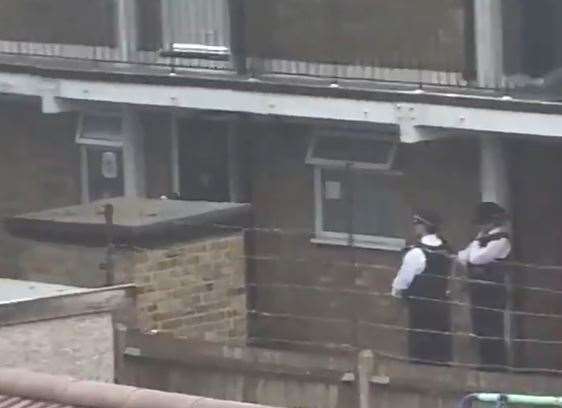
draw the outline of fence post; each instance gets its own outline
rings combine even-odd
[[[362,350],[358,356],[357,368],[358,374],[358,386],[359,408],[371,408],[370,380],[373,375],[374,363],[374,353],[370,350]]]
[[[507,364],[510,368],[513,368],[515,363],[514,358],[513,340],[514,334],[514,327],[512,315],[512,312],[514,308],[514,300],[513,279],[509,270],[505,275],[506,305],[504,312],[504,341],[506,346]]]
[[[115,248],[114,237],[113,235],[114,231],[114,206],[111,204],[106,204],[104,207],[105,229],[106,237],[106,252],[105,259],[103,265],[106,275],[106,286],[110,286],[115,284],[115,278],[114,261],[113,257]]]

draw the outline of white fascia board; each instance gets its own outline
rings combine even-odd
[[[39,77],[33,76],[34,75],[24,74],[0,73],[0,93],[21,95],[26,96],[41,96],[42,90]]]
[[[282,94],[215,88],[139,84],[59,79],[47,79],[27,74],[0,73],[0,93],[39,96],[67,100],[154,106],[234,112],[243,112],[264,115],[275,115],[316,119],[322,119],[399,125],[405,129],[409,128],[432,132],[431,128],[510,134],[517,134],[556,137],[562,137],[562,115],[442,105],[359,100],[302,95]]]
[[[228,112],[244,112],[265,115],[276,115],[297,117],[392,124],[396,122],[393,106],[390,102],[376,102],[346,99],[298,95],[265,93],[217,88],[185,87],[159,85],[123,84],[104,82],[94,82],[71,80],[61,80],[60,93],[61,98],[147,105],[206,110],[216,110]]]
[[[478,132],[488,132],[508,134],[533,135],[548,137],[562,137],[562,115],[527,112],[461,107],[438,105],[421,104],[416,106],[416,114],[413,125],[419,127],[433,127]]]

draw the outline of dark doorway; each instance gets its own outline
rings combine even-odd
[[[517,141],[510,144],[510,171],[511,175],[514,228],[517,259],[524,262],[543,265],[562,265],[562,148],[558,143],[531,141]]]
[[[228,123],[221,121],[185,119],[178,123],[180,181],[181,197],[185,200],[198,200],[220,202],[230,202],[229,180],[228,133]]]
[[[122,152],[119,148],[96,147],[87,146],[88,182],[89,199],[92,201],[122,196],[124,195],[124,183],[122,159]]]

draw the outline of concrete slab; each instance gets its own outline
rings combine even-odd
[[[88,289],[86,289],[70,286],[50,284],[35,282],[0,278],[0,305],[8,303],[14,303],[49,297],[82,293],[88,291]]]
[[[48,210],[20,215],[5,220],[5,224],[9,232],[16,236],[44,241],[78,243],[96,246],[105,246],[110,238],[112,242],[127,245],[138,245],[166,241],[178,241],[206,235],[236,230],[247,223],[251,208],[251,204],[225,203],[198,201],[160,200],[126,197],[119,197],[81,205]],[[106,225],[103,206],[113,205],[113,226],[109,230]]]
[[[104,211],[104,205],[111,204],[114,208],[114,225],[133,227],[138,227],[184,220],[195,221],[199,218],[213,214],[219,218],[220,213],[236,211],[247,208],[249,204],[224,203],[197,201],[161,200],[121,197],[97,201],[89,204],[60,208],[25,214],[13,218],[49,222],[83,224],[105,224]]]

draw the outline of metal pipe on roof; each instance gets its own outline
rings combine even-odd
[[[490,393],[476,393],[465,396],[461,401],[458,408],[470,408],[475,400],[476,401],[487,403],[497,403],[501,401],[507,404],[513,404],[520,405],[562,407],[562,397],[550,396],[538,396],[532,395],[512,394]]]

